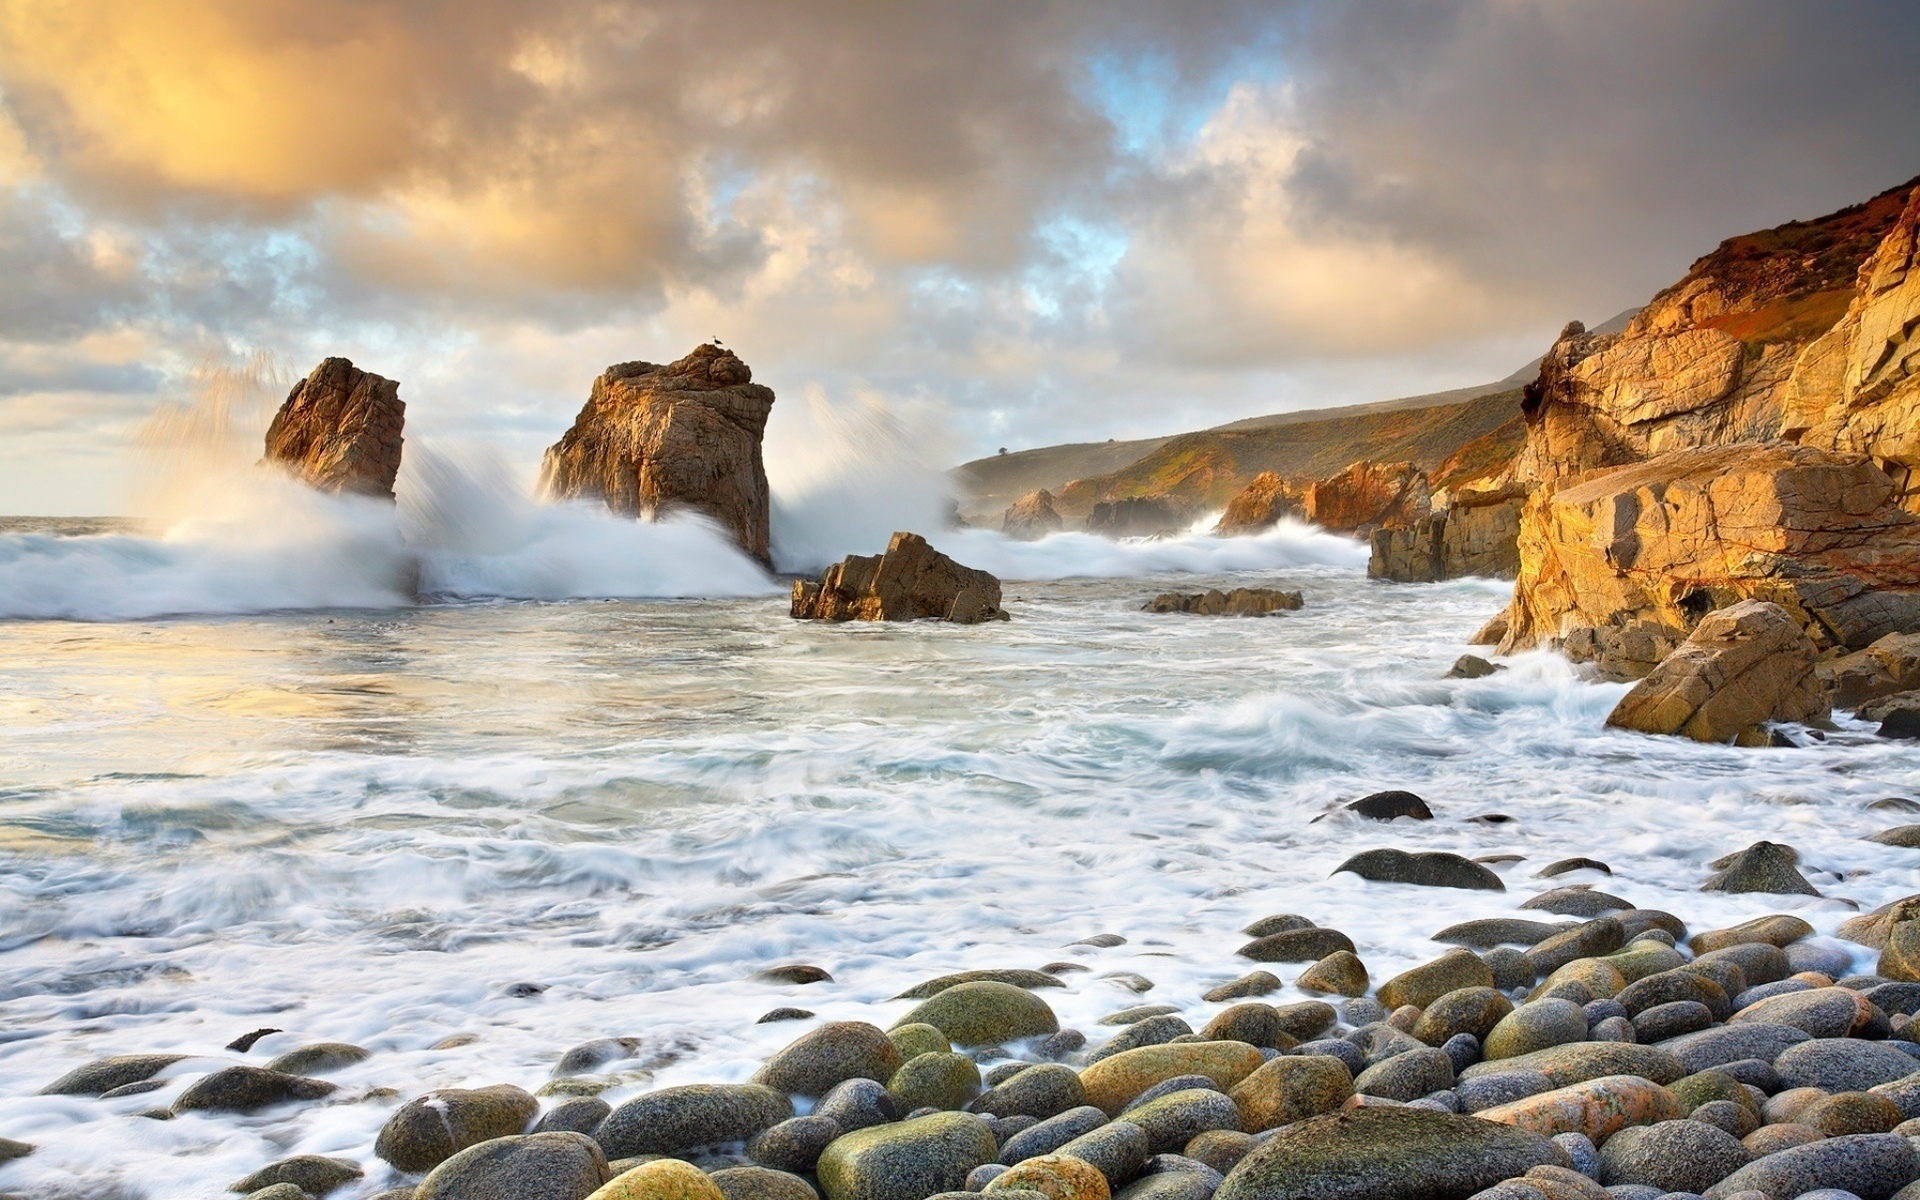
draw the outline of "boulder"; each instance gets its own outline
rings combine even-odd
[[[594,1135],[611,1160],[647,1154],[672,1155],[720,1142],[744,1141],[794,1116],[793,1104],[785,1094],[760,1084],[686,1085],[661,1089],[632,1098],[614,1109]]]
[[[1577,1132],[1602,1145],[1622,1129],[1681,1119],[1687,1112],[1670,1091],[1644,1078],[1628,1075],[1598,1077],[1475,1112],[1479,1119],[1520,1128],[1546,1136]]]
[[[1700,742],[1760,744],[1762,723],[1821,719],[1831,711],[1825,688],[1813,670],[1820,652],[1784,608],[1761,600],[1743,600],[1702,618],[1689,637],[1632,688],[1607,717],[1608,726],[1648,733],[1684,736]]]
[[[1550,645],[1616,679],[1639,679],[1680,646],[1704,615],[1746,599],[1779,604],[1821,652],[1834,646],[1861,650],[1888,633],[1920,626],[1920,519],[1895,505],[1893,483],[1875,464],[1781,441],[1682,450],[1566,487],[1536,491],[1523,516],[1519,542],[1522,564],[1500,652]]]
[[[970,1171],[997,1158],[997,1146],[992,1130],[984,1118],[964,1113],[941,1113],[852,1132],[830,1144],[818,1162],[817,1175],[825,1200],[922,1200],[936,1193],[963,1189]]]
[[[1193,1042],[1141,1047],[1107,1058],[1083,1068],[1079,1076],[1084,1092],[1084,1102],[1098,1107],[1112,1116],[1118,1116],[1130,1101],[1158,1083],[1184,1075],[1204,1075],[1221,1088],[1231,1088],[1250,1075],[1266,1061],[1259,1048],[1239,1042]]]
[[[1000,580],[987,572],[965,567],[931,547],[921,536],[908,532],[895,532],[885,553],[878,556],[850,556],[826,571],[817,583],[799,579],[793,586],[791,614],[795,619],[892,621],[938,619],[965,624],[1008,619],[1001,606]]]
[[[1702,884],[1702,890],[1747,893],[1819,895],[1817,891],[1797,870],[1797,854],[1789,847],[1776,843],[1761,841],[1729,857],[1726,866]],[[1753,977],[1753,973],[1747,972],[1750,983],[1768,982]],[[1731,951],[1740,947],[1726,947]]]
[[[1462,1200],[1539,1165],[1567,1166],[1566,1152],[1539,1135],[1466,1116],[1399,1107],[1372,1107],[1342,1111],[1301,1121],[1257,1147],[1233,1168],[1215,1194],[1215,1200]]]
[[[1183,499],[1167,494],[1157,493],[1148,495],[1093,503],[1085,528],[1087,532],[1114,538],[1163,536],[1184,531],[1192,524],[1197,514]]]
[[[1432,496],[1426,475],[1412,462],[1376,463],[1365,460],[1354,463],[1335,475],[1307,486],[1304,507],[1308,522],[1333,532],[1367,534],[1378,528],[1405,528],[1426,517],[1432,510]]]
[[[1237,1104],[1248,1132],[1259,1132],[1337,1110],[1352,1093],[1352,1075],[1340,1060],[1323,1054],[1274,1057],[1231,1088],[1227,1095]]]
[[[399,383],[358,369],[346,358],[328,357],[292,389],[267,430],[264,462],[280,466],[317,490],[392,498],[402,453],[405,404],[397,397]]]
[[[1743,1192],[1757,1192],[1770,1197],[1798,1197],[1819,1188],[1839,1188],[1865,1200],[1884,1200],[1920,1175],[1920,1157],[1907,1139],[1890,1133],[1852,1135],[1827,1139],[1770,1154],[1733,1172],[1703,1193],[1707,1200],[1727,1200]]]
[[[1259,474],[1229,501],[1213,532],[1219,536],[1235,536],[1258,533],[1271,528],[1283,519],[1302,519],[1305,514],[1303,494],[1289,485],[1276,473],[1269,471]]]
[[[1053,1012],[1044,1000],[1015,985],[992,981],[974,981],[946,988],[928,998],[896,1022],[895,1028],[913,1024],[926,1024],[938,1029],[955,1045],[988,1045],[1055,1032],[1060,1028]]]
[[[1458,855],[1441,851],[1412,853],[1390,848],[1382,848],[1357,854],[1344,861],[1333,873],[1351,872],[1371,881],[1401,883],[1423,886],[1499,891],[1506,890],[1500,877],[1488,868]]]
[[[903,1065],[899,1050],[880,1028],[864,1022],[830,1022],[806,1033],[768,1059],[751,1081],[791,1094],[813,1097],[821,1096],[846,1079],[861,1078],[887,1083]]]
[[[583,1200],[607,1182],[609,1170],[606,1158],[593,1139],[577,1133],[542,1133],[496,1138],[468,1147],[436,1166],[414,1191],[414,1200]]]
[[[1229,592],[1212,589],[1202,593],[1163,593],[1146,603],[1141,610],[1152,613],[1185,613],[1203,615],[1263,616],[1276,611],[1297,611],[1304,605],[1302,592],[1275,589],[1238,587]]]
[[[351,1160],[313,1155],[302,1155],[278,1161],[260,1169],[231,1185],[228,1191],[247,1194],[278,1184],[291,1183],[312,1197],[322,1197],[363,1177],[364,1173],[359,1164]]]
[[[337,1090],[337,1085],[316,1079],[251,1066],[231,1066],[205,1076],[184,1089],[174,1102],[173,1110],[176,1114],[191,1111],[250,1113],[279,1104],[320,1099]]]
[[[616,514],[650,518],[680,510],[702,513],[730,533],[743,550],[763,563],[769,562],[769,491],[762,455],[762,439],[774,399],[772,390],[752,383],[751,369],[732,352],[706,343],[681,360],[667,365],[634,362],[612,365],[594,381],[588,401],[567,433],[543,456],[542,489],[553,499],[598,499]]]
[[[475,1089],[440,1089],[410,1100],[393,1113],[379,1131],[373,1152],[402,1172],[427,1172],[462,1150],[488,1140],[521,1134],[538,1112],[538,1100],[521,1089],[507,1084]]]
[[[676,1159],[660,1159],[637,1165],[615,1176],[589,1196],[586,1200],[727,1200],[725,1194],[711,1178],[692,1164]]]
[[[97,1096],[121,1087],[147,1081],[169,1066],[184,1060],[188,1056],[171,1054],[138,1054],[115,1056],[98,1060],[75,1068],[40,1090],[41,1095],[76,1095]]]
[[[1749,1149],[1727,1132],[1699,1121],[1668,1120],[1655,1124],[1621,1130],[1604,1144],[1599,1155],[1599,1180],[1606,1185],[1633,1184],[1654,1187],[1663,1192],[1701,1193],[1750,1162]]]
[[[1002,523],[1002,531],[1006,536],[1019,540],[1037,540],[1059,531],[1064,527],[1064,521],[1055,508],[1053,494],[1044,488],[1025,494],[1006,509]]]

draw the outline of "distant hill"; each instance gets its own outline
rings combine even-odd
[[[997,525],[1005,509],[1018,498],[1042,487],[1056,494],[1056,508],[1068,519],[1083,519],[1096,501],[1167,492],[1204,507],[1218,507],[1261,471],[1271,470],[1296,481],[1324,478],[1361,459],[1414,461],[1441,487],[1497,473],[1524,441],[1517,389],[1536,376],[1538,358],[1499,382],[1368,404],[1265,415],[1170,437],[1047,446],[974,460],[953,469],[963,517],[974,523]],[[1623,329],[1637,310],[1627,310],[1598,327],[1602,332]]]

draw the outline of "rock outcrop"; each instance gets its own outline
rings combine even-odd
[[[667,365],[637,362],[612,365],[595,380],[587,403],[563,438],[545,453],[541,486],[554,499],[598,499],[616,514],[652,518],[676,511],[702,512],[732,534],[742,549],[763,563],[769,561],[769,491],[762,455],[762,439],[775,397],[771,389],[751,382],[751,369],[732,352],[704,343],[683,359]]]
[[[1520,564],[1517,542],[1521,515],[1529,493],[1525,487],[1510,483],[1460,490],[1427,517],[1403,528],[1378,528],[1372,532],[1368,576],[1402,582],[1432,582],[1470,576],[1510,579],[1518,575]]]
[[[1086,522],[1086,531],[1114,538],[1162,536],[1183,531],[1192,524],[1196,514],[1186,502],[1165,494],[1154,494],[1132,498],[1095,503]]]
[[[1891,633],[1873,642],[1865,649],[1822,664],[1817,669],[1830,694],[1833,706],[1845,709],[1855,709],[1871,701],[1920,688],[1920,633]]]
[[[1781,436],[1815,447],[1868,456],[1894,479],[1903,508],[1920,513],[1920,224],[1920,190],[1916,188],[1890,232],[1859,270],[1855,297],[1843,319],[1801,354],[1787,388]]]
[[[1143,606],[1143,611],[1154,613],[1185,613],[1203,615],[1263,616],[1275,611],[1298,611],[1303,605],[1302,592],[1273,589],[1241,587],[1228,592],[1212,589],[1202,593],[1162,593]]]
[[[1649,733],[1677,735],[1708,743],[1766,744],[1763,723],[1804,721],[1826,717],[1830,711],[1826,684],[1814,673],[1819,651],[1793,616],[1780,606],[1757,600],[1744,600],[1702,618],[1684,644],[1665,658],[1620,701],[1606,721],[1609,726]]]
[[[1367,534],[1378,528],[1408,528],[1429,515],[1432,509],[1432,496],[1426,476],[1412,462],[1378,463],[1363,460],[1352,464],[1334,476],[1310,484],[1306,489],[1304,509],[1308,522],[1333,532]]]
[[[319,490],[392,498],[402,454],[405,405],[398,397],[398,382],[358,369],[347,358],[331,357],[324,359],[307,378],[295,385],[266,432],[264,461],[281,466]]]
[[[1000,580],[987,572],[963,566],[931,547],[921,536],[908,532],[895,532],[884,555],[849,557],[828,569],[818,582],[795,581],[790,614],[796,619],[893,621],[936,619],[965,624],[1009,619],[1001,606]]]
[[[1501,652],[1554,645],[1578,661],[1593,661],[1611,678],[1638,679],[1674,650],[1705,614],[1749,598],[1779,604],[1820,648],[1862,649],[1889,633],[1920,627],[1920,519],[1895,506],[1893,482],[1869,461],[1780,442],[1686,450],[1607,473],[1570,487],[1537,491],[1523,514],[1519,543],[1521,567]]]
[[[1269,471],[1261,473],[1229,501],[1213,532],[1220,536],[1235,536],[1265,532],[1284,518],[1305,519],[1304,495],[1284,481],[1277,473]]]
[[[1002,522],[1002,533],[1020,540],[1037,540],[1062,529],[1064,522],[1054,506],[1052,493],[1045,489],[1039,489],[1022,497],[1007,509]]]

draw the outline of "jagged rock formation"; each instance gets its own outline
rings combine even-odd
[[[1528,439],[1514,464],[1515,479],[1549,482],[1690,447],[1765,440],[1780,435],[1792,375],[1804,349],[1828,332],[1857,299],[1860,269],[1899,222],[1912,183],[1823,218],[1732,238],[1694,264],[1685,278],[1658,294],[1619,334],[1590,334],[1577,321],[1569,325],[1544,359],[1539,374],[1522,392]]]
[[[1185,531],[1195,519],[1195,511],[1184,502],[1166,494],[1156,494],[1094,504],[1085,526],[1086,531],[1114,538],[1131,537],[1153,537]]]
[[[1571,486],[1537,491],[1523,515],[1519,544],[1521,568],[1501,652],[1544,644],[1557,646],[1577,661],[1594,661],[1610,678],[1639,678],[1679,645],[1704,615],[1747,598],[1779,603],[1819,648],[1863,648],[1888,633],[1920,627],[1920,519],[1896,507],[1892,482],[1869,461],[1781,442],[1687,449]]]
[[[1226,593],[1214,588],[1202,593],[1162,593],[1143,606],[1143,611],[1151,613],[1184,613],[1202,615],[1262,616],[1275,611],[1298,611],[1303,605],[1303,596],[1301,592],[1273,589],[1240,587]]]
[[[1052,494],[1047,489],[1039,489],[1022,497],[1007,509],[1002,522],[1002,533],[1020,540],[1037,540],[1062,529],[1064,521],[1054,507]]]
[[[732,352],[706,343],[670,365],[636,362],[612,365],[595,380],[588,400],[568,432],[544,455],[541,485],[555,499],[597,498],[616,514],[652,518],[682,509],[703,513],[731,532],[741,548],[764,564],[769,561],[769,491],[762,455],[762,439],[775,396],[771,389],[751,382],[751,369]]]
[[[1310,484],[1306,489],[1304,509],[1307,521],[1333,532],[1367,534],[1378,528],[1408,528],[1432,512],[1432,497],[1426,475],[1411,462],[1377,463],[1363,460],[1352,464],[1334,476]]]
[[[402,456],[405,404],[398,397],[398,382],[358,369],[345,357],[325,358],[308,377],[295,385],[266,432],[264,461],[280,465],[317,489],[391,498]]]
[[[1666,657],[1619,702],[1606,721],[1609,726],[1650,733],[1678,735],[1709,743],[1766,744],[1762,723],[1806,721],[1827,716],[1830,711],[1826,688],[1814,671],[1819,652],[1794,617],[1780,606],[1757,600],[1744,600],[1704,617],[1683,645]]]
[[[827,570],[818,582],[795,581],[790,612],[795,619],[900,621],[931,618],[966,624],[1009,619],[1002,607],[1000,580],[987,572],[963,566],[931,547],[921,536],[908,532],[895,532],[885,553],[878,556],[850,556]]]
[[[1372,533],[1368,576],[1400,582],[1433,582],[1470,576],[1510,579],[1518,575],[1520,564],[1517,541],[1521,515],[1529,492],[1525,487],[1511,484],[1464,489],[1446,497],[1449,503],[1408,527],[1375,529]]]
[[[1876,640],[1865,649],[1821,664],[1817,671],[1828,690],[1835,708],[1856,709],[1867,702],[1920,688],[1920,633],[1893,633]]]
[[[1787,388],[1781,435],[1806,445],[1868,456],[1894,479],[1904,509],[1920,513],[1920,335],[1920,226],[1920,188],[1916,188],[1892,229],[1860,269],[1856,295],[1842,320],[1801,354]]]
[[[1268,471],[1258,475],[1229,501],[1213,532],[1220,536],[1235,536],[1262,532],[1274,526],[1283,518],[1303,519],[1305,515],[1304,496],[1274,472]]]

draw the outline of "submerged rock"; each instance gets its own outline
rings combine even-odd
[[[1443,852],[1410,853],[1395,849],[1375,849],[1352,856],[1335,869],[1334,873],[1351,872],[1371,881],[1401,883],[1425,886],[1500,891],[1506,890],[1504,884],[1494,872],[1459,855]]]
[[[542,486],[555,499],[598,499],[619,515],[653,517],[682,509],[704,514],[729,532],[742,549],[763,563],[769,562],[769,491],[762,455],[762,438],[775,397],[771,389],[752,383],[752,370],[732,352],[705,343],[681,360],[667,365],[634,362],[612,365],[594,381],[588,401],[569,430],[543,457]]]
[[[1276,589],[1239,587],[1227,592],[1211,589],[1203,593],[1162,593],[1143,606],[1143,611],[1154,613],[1184,613],[1202,615],[1262,616],[1277,611],[1297,611],[1303,606],[1303,593]]]
[[[818,582],[795,581],[790,612],[794,618],[838,621],[939,619],[966,625],[1008,618],[1001,603],[1000,580],[987,572],[965,567],[932,548],[920,535],[896,531],[885,553],[878,556],[850,556],[826,571]]]
[[[127,1085],[146,1081],[173,1064],[183,1061],[188,1056],[169,1054],[115,1056],[86,1064],[71,1071],[41,1089],[41,1095],[99,1095]]]
[[[393,488],[401,462],[405,405],[397,396],[399,383],[356,368],[347,358],[328,357],[294,387],[267,430],[264,461],[281,467],[319,490],[393,498]]]
[[[1153,494],[1142,496],[1094,503],[1086,523],[1086,531],[1114,538],[1133,537],[1152,537],[1182,532],[1191,525],[1197,514],[1185,501],[1167,494]]]

